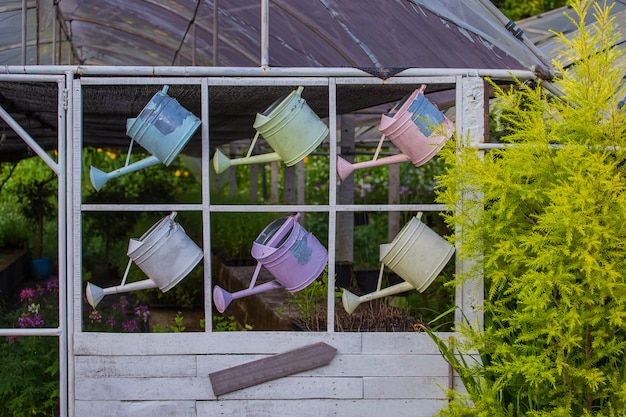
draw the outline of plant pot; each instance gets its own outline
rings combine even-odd
[[[336,276],[335,279],[335,286],[342,288],[349,288],[353,281],[354,272],[353,267],[353,263],[349,262],[336,262],[335,267]]]
[[[379,273],[379,270],[364,270],[360,271],[354,271],[358,288],[365,294],[368,294],[376,291]]]
[[[53,263],[51,259],[46,257],[41,258],[32,260],[31,263],[33,275],[36,280],[45,280],[52,274],[53,268]]]

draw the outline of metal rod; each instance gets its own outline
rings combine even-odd
[[[7,113],[1,105],[0,108],[0,117],[18,134],[39,157],[59,176],[60,170],[59,166],[46,152],[11,116],[8,112]]]
[[[269,0],[261,0],[261,67],[265,68],[269,66]]]
[[[155,66],[88,66],[76,65],[48,66],[44,65],[36,66],[24,66],[6,65],[0,67],[0,74],[61,74],[70,71],[82,76],[98,75],[113,76],[117,75],[132,76],[180,76],[184,77],[197,76],[239,76],[288,77],[293,76],[300,77],[304,76],[319,77],[362,77],[380,80],[371,74],[356,68],[340,67],[331,67],[327,68],[317,67],[264,68],[260,67],[229,67]],[[455,68],[412,68],[403,71],[384,81],[405,77],[433,77],[440,76],[489,77],[495,79],[535,79],[536,75],[532,71],[522,70],[477,69]]]
[[[59,336],[62,334],[62,330],[59,328],[12,328],[4,329],[0,328],[0,336],[14,336],[18,337],[25,336]]]
[[[27,0],[22,0],[22,34],[21,59],[22,65],[26,65],[27,55],[27,11],[28,9],[27,4]]]
[[[218,12],[219,8],[218,4],[219,0],[214,0],[213,19],[213,41],[212,45],[213,51],[213,60],[212,65],[217,67],[218,63],[218,41],[219,37],[218,35],[219,31],[218,26],[219,23],[218,18]]]

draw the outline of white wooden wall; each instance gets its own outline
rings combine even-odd
[[[70,415],[79,417],[150,416],[326,416],[335,415],[347,417],[388,416],[433,416],[445,403],[445,391],[450,385],[451,371],[428,336],[422,333],[258,332],[219,332],[148,334],[85,333],[81,331],[82,281],[81,273],[80,220],[82,210],[116,209],[113,207],[85,207],[80,201],[81,167],[80,153],[81,121],[81,85],[87,78],[75,82],[72,93],[73,113],[73,156],[68,176],[74,190],[68,220],[70,235],[69,276],[73,276],[70,329],[68,394]],[[318,342],[324,342],[337,349],[337,354],[328,366],[257,385],[215,398],[208,375],[213,372]],[[413,84],[442,82],[456,84],[457,90],[463,90],[463,107],[456,114],[474,113],[459,119],[480,125],[484,111],[482,78],[458,75],[435,78],[413,77],[384,81]],[[335,199],[336,116],[334,107],[335,85],[339,82],[369,82],[374,90],[383,81],[370,78],[341,80],[322,77],[305,81],[312,85],[329,85],[331,162],[330,204],[326,207],[330,220],[330,236],[334,236],[337,213],[363,208],[339,206]],[[457,295],[457,302],[467,314],[474,315],[482,297],[476,297],[476,288],[466,288]],[[204,245],[206,311],[210,312],[211,276],[208,243]],[[335,241],[332,237],[327,246],[329,253],[329,276],[334,276]],[[207,165],[208,122],[203,119],[204,161]],[[298,85],[300,80],[271,80],[267,78],[258,82],[271,84]],[[482,126],[469,126],[457,122],[457,130],[483,132]],[[206,220],[213,207],[205,202],[190,209],[202,210]],[[197,83],[206,92],[210,81],[185,79],[185,83]],[[153,210],[187,209],[160,205]],[[161,81],[147,78],[148,82],[175,84],[175,80]],[[334,312],[334,302],[329,304],[330,323]],[[205,230],[204,241],[210,243],[210,233]],[[209,185],[206,170],[203,174],[203,184]],[[420,210],[424,208],[403,207],[404,210]],[[292,211],[294,206],[286,206],[283,211]],[[454,387],[460,388],[459,380],[454,380]],[[296,210],[308,211],[307,205]],[[320,205],[309,209],[319,211]]]
[[[449,368],[428,336],[422,333],[337,333],[242,332],[216,334],[192,333],[152,334],[76,334],[74,339],[76,380],[75,403],[77,416],[100,417],[128,416],[139,417],[165,416],[172,417],[219,416],[266,416],[279,417],[336,415],[346,417],[389,416],[425,417],[434,415],[445,400],[445,390],[449,383]],[[216,397],[213,393],[208,375],[213,372],[321,341],[335,347],[338,351],[329,365],[309,371],[275,380]]]

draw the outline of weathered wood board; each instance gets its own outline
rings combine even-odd
[[[332,360],[337,350],[323,341],[315,344],[296,349],[290,351],[211,373],[209,375],[215,396],[217,396],[290,375],[324,366]]]

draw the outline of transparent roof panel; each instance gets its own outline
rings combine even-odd
[[[526,47],[503,28],[501,22],[478,0],[459,1],[443,0],[359,0],[329,0],[303,1],[271,0],[269,4],[269,65],[276,67],[357,67],[384,76],[405,68],[469,68],[528,69],[538,65],[538,60]],[[217,1],[169,0],[59,0],[56,8],[51,0],[30,1],[28,5],[27,33],[28,39],[27,64],[69,63],[88,65],[146,65],[153,66],[186,65],[244,67],[261,66],[261,1],[221,0]],[[0,23],[4,34],[0,40],[0,65],[20,65],[22,40],[22,1],[0,0]],[[59,60],[59,52],[54,53],[53,43],[66,47]]]

